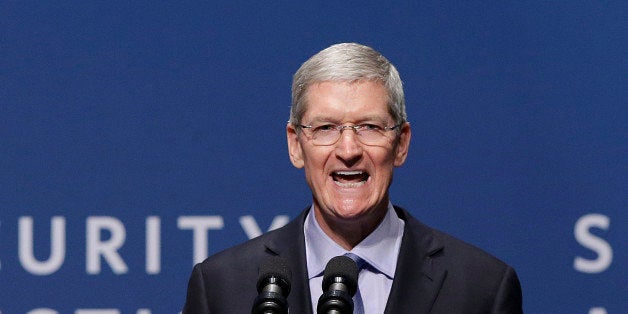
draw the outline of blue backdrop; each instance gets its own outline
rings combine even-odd
[[[628,30],[626,2],[598,3],[583,1],[523,2],[446,2],[391,3],[239,2],[221,4],[204,2],[106,1],[43,2],[5,1],[0,5],[0,313],[178,313],[184,301],[188,276],[195,261],[282,224],[309,205],[311,197],[301,171],[290,166],[285,141],[285,125],[289,114],[291,74],[311,55],[334,43],[351,41],[373,46],[396,64],[404,81],[413,136],[408,163],[397,170],[392,189],[393,202],[409,209],[418,219],[481,247],[514,266],[521,278],[526,313],[618,313],[627,311],[628,141]]]

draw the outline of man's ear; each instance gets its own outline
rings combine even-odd
[[[289,156],[291,161],[294,166],[299,169],[304,167],[303,153],[301,145],[299,141],[297,130],[293,124],[289,123],[286,128]]]
[[[407,121],[400,126],[400,132],[398,141],[396,149],[396,152],[394,166],[398,167],[404,164],[405,161],[408,154],[410,141],[411,137],[411,130],[410,125]]]

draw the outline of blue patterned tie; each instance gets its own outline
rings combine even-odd
[[[354,302],[354,313],[357,314],[364,314],[364,307],[363,302],[360,291],[359,284],[358,286],[355,295],[353,298]],[[362,258],[355,254],[349,252],[344,254],[346,256],[350,258],[356,262],[358,269],[358,274],[366,265],[366,263]]]

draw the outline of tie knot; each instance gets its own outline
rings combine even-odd
[[[344,254],[344,255],[350,258],[356,263],[359,270],[363,269],[366,263],[362,258],[355,254],[350,252],[348,252]]]

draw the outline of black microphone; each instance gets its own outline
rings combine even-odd
[[[352,314],[354,305],[352,298],[357,289],[358,269],[356,262],[347,256],[336,256],[328,262],[324,271],[323,284],[322,282],[323,293],[319,299],[317,309],[317,314]]]
[[[257,284],[257,290],[259,294],[256,298],[252,310],[252,314],[288,314],[288,306],[287,297],[290,291],[291,287],[290,283],[292,274],[286,260],[278,256],[274,256],[267,259],[259,268],[259,278]]]

